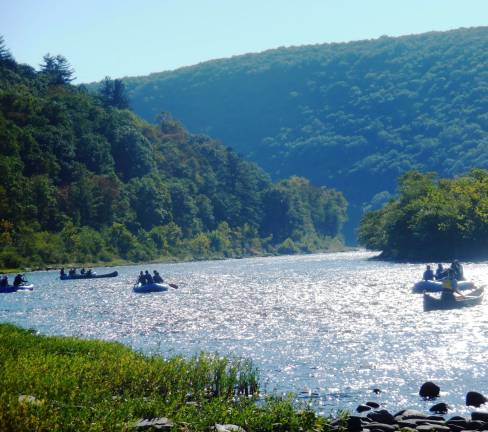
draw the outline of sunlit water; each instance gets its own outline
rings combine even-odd
[[[423,312],[422,295],[411,294],[411,287],[423,272],[425,266],[414,264],[395,264],[369,260],[373,254],[364,252],[343,253],[156,265],[144,265],[144,269],[158,269],[167,280],[179,284],[179,289],[163,293],[137,294],[130,290],[141,266],[118,267],[119,277],[86,281],[60,281],[56,272],[28,273],[27,278],[36,285],[34,291],[0,295],[0,322],[9,322],[38,330],[42,334],[75,336],[119,341],[145,353],[178,354],[190,356],[201,351],[252,358],[259,367],[263,392],[294,392],[299,400],[312,403],[319,413],[334,413],[340,409],[354,410],[359,403],[374,399],[392,410],[409,407],[426,411],[432,404],[418,398],[419,387],[424,381],[432,380],[441,387],[441,400],[453,405],[455,413],[468,413],[464,400],[466,391],[488,391],[488,301],[479,306],[451,311]],[[464,265],[466,276],[480,283],[488,281],[488,262]],[[383,390],[379,395],[372,393],[373,387]],[[100,273],[114,269],[96,269]]]

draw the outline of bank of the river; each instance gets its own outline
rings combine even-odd
[[[13,273],[39,271],[43,271],[63,268],[77,268],[110,267],[141,264],[156,264],[179,263],[198,261],[213,261],[231,259],[236,259],[256,257],[257,258],[261,257],[283,256],[288,254],[257,252],[254,254],[249,253],[236,255],[213,254],[203,257],[197,257],[186,254],[171,256],[161,256],[154,260],[137,262],[118,258],[107,261],[87,262],[76,262],[58,263],[50,264],[45,266],[5,268],[0,267],[0,273]],[[308,253],[297,253],[292,255],[303,255],[321,253],[329,253],[348,252],[358,250],[357,248],[346,246],[339,242],[337,243],[332,243],[330,247],[326,249],[322,249]]]
[[[447,414],[449,406],[442,402],[434,404],[428,413],[408,409],[391,414],[374,401],[357,406],[358,415],[338,414],[335,418],[319,416],[307,407],[298,407],[289,399],[269,397],[264,401],[259,399],[258,372],[250,360],[230,359],[202,354],[189,360],[178,356],[167,359],[139,354],[120,344],[63,337],[41,336],[8,324],[0,324],[0,431],[53,430],[71,431],[160,430],[237,432],[254,431],[394,432],[398,430],[413,432],[451,432],[488,430],[488,412],[474,411],[470,418],[458,416],[447,418],[439,414]],[[433,383],[427,382],[420,389],[420,396],[436,399],[441,389]],[[471,392],[466,395],[466,404],[479,406],[488,400],[480,394]]]
[[[8,324],[1,324],[0,332],[0,430],[13,432],[32,430],[93,431],[128,430],[139,424],[141,430],[149,423],[145,420],[159,419],[160,426],[166,424],[166,430],[172,424],[175,430],[206,431],[218,424],[234,424],[251,431],[322,429],[329,421],[307,410],[296,411],[289,400],[270,399],[256,405],[258,374],[251,361],[228,359],[203,354],[188,360],[177,356],[167,359],[139,354],[120,344],[98,341],[87,341],[74,338],[41,336]]]

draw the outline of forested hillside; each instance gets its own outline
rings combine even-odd
[[[358,233],[360,243],[368,248],[381,251],[384,258],[439,261],[460,258],[488,258],[488,170],[474,169],[469,174],[451,179],[439,179],[435,173],[420,173],[414,170],[405,174],[399,179],[398,195],[381,209],[366,213],[361,222]]]
[[[294,175],[305,176],[314,183],[330,185],[344,192],[351,205],[352,223],[357,225],[363,206],[380,206],[394,193],[395,179],[401,174],[411,169],[426,171],[435,170],[445,177],[463,173],[474,167],[488,167],[488,27],[484,27],[393,38],[387,37],[366,41],[285,48],[208,62],[179,70],[126,79],[131,103],[135,111],[151,122],[161,110],[170,111],[192,131],[207,133],[224,141],[246,156],[257,162],[276,179]]]
[[[84,88],[70,85],[74,73],[64,57],[46,55],[40,71],[16,63],[0,37],[0,268],[75,262],[106,262],[116,259],[139,261],[168,257],[197,258],[268,253],[310,251],[336,244],[345,216],[346,202],[341,194],[331,189],[314,187],[306,180],[295,177],[273,185],[261,168],[238,157],[234,151],[207,137],[189,134],[177,121],[167,114],[159,117],[157,125],[150,125],[125,108],[121,81],[107,80],[99,96],[89,95]]]

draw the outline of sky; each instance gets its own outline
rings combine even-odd
[[[0,33],[17,61],[38,67],[46,53],[64,55],[76,71],[76,83],[98,81],[107,76],[114,78],[143,75],[195,64],[203,61],[279,47],[377,38],[383,35],[394,36],[488,25],[488,0],[238,0],[0,0]]]

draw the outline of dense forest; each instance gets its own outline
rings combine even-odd
[[[266,173],[254,164],[243,160],[234,151],[207,137],[189,134],[169,113],[159,116],[157,125],[150,125],[128,110],[123,82],[106,78],[97,95],[89,95],[85,87],[72,85],[74,71],[63,56],[46,55],[39,70],[16,62],[0,37],[0,268],[33,267],[56,263],[84,263],[109,262],[118,259],[133,261],[160,259],[167,257],[190,258],[218,257],[268,253],[289,253],[314,250],[340,244],[340,231],[345,218],[346,203],[342,194],[324,187],[315,187],[307,180],[295,177],[273,184]]]
[[[436,171],[447,177],[466,173],[473,167],[488,168],[488,27],[482,27],[393,38],[387,37],[365,41],[284,48],[207,62],[191,67],[124,80],[128,88],[130,101],[136,112],[152,123],[161,110],[171,111],[193,132],[207,133],[232,145],[238,152],[255,161],[277,180],[293,175],[305,176],[315,184],[331,186],[343,191],[350,204],[351,216],[349,238],[365,207],[377,208],[388,201],[394,191],[396,177],[409,170]]]
[[[381,209],[366,213],[361,222],[358,233],[360,243],[368,248],[383,251],[382,256],[386,258],[413,260],[449,260],[460,258],[488,257],[488,170],[474,169],[469,174],[451,179],[438,179],[436,173],[421,173],[412,170],[399,178],[398,195]]]

